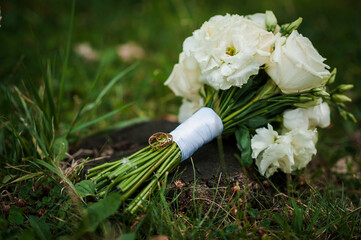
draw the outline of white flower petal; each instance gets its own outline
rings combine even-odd
[[[256,135],[251,139],[252,157],[256,159],[256,164],[261,174],[267,177],[269,177],[279,169],[286,173],[291,173],[296,170],[303,168],[311,161],[313,155],[315,155],[317,151],[315,145],[317,141],[317,129],[310,130],[297,128],[287,132],[282,135],[278,135],[277,132],[273,131],[272,126],[268,125],[269,129],[261,128],[256,130]]]
[[[291,137],[286,135],[287,136],[279,136],[276,142],[272,144],[258,156],[256,160],[256,164],[258,167],[261,174],[268,177],[272,175],[278,168],[287,173],[291,173],[292,166],[294,163],[291,144]]]
[[[179,110],[178,119],[179,122],[181,123],[188,119],[190,117],[197,111],[202,107],[204,102],[200,97],[198,101],[189,101],[185,99],[184,98],[181,106]]]
[[[266,128],[260,128],[256,129],[256,135],[253,136],[251,140],[252,156],[253,158],[257,158],[259,154],[267,148],[274,143],[278,136],[278,132],[274,131],[272,125],[268,124],[268,129]]]
[[[323,102],[318,105],[314,107],[307,109],[306,112],[307,117],[309,118],[310,126],[309,128],[319,127],[324,128],[328,127],[330,124],[330,109],[327,103],[325,102]]]
[[[312,160],[312,156],[316,154],[317,150],[315,145],[317,141],[317,129],[311,130],[298,129],[294,129],[287,134],[291,136],[292,136],[292,144],[294,155],[295,163],[293,167],[292,165],[292,170],[295,170],[303,168]]]
[[[301,108],[296,108],[298,109],[290,110],[286,110],[283,114],[283,124],[286,129],[290,130],[298,128],[304,129],[308,129],[309,127],[309,121],[308,117],[307,112],[305,109]]]
[[[331,75],[327,69],[328,66],[322,62],[325,60],[313,46],[308,38],[304,37],[295,30],[290,35],[288,38],[280,37],[276,40],[274,52],[271,55],[270,60],[266,67],[266,71],[268,74],[275,82],[284,93],[290,93],[303,91],[322,86],[323,82],[323,77]]]
[[[201,28],[193,32],[192,36],[186,39],[183,45],[183,51],[189,56],[193,56],[198,63],[200,70],[199,82],[209,85],[216,89],[220,89],[224,90],[234,86],[241,86],[246,83],[250,76],[258,73],[259,67],[267,62],[272,50],[272,47],[277,37],[272,33],[265,30],[258,20],[253,21],[238,15],[227,15],[223,16],[215,16],[203,24]],[[261,19],[262,15],[255,15],[253,19]]]
[[[265,30],[266,30],[265,15],[264,13],[255,13],[257,14],[248,15],[247,18],[252,21],[254,22],[260,27]]]
[[[198,101],[200,97],[198,93],[201,87],[201,85],[198,80],[199,75],[200,71],[197,62],[194,58],[183,53],[181,53],[179,57],[179,63],[175,65],[171,74],[165,83],[175,94],[175,95],[183,97],[194,101]]]
[[[307,108],[308,109],[303,108],[299,108],[291,110],[286,110],[283,114],[283,125],[285,129],[289,131],[295,129],[313,129],[316,127],[320,127],[324,128],[330,126],[330,109],[327,103],[321,100],[319,104],[313,107]]]

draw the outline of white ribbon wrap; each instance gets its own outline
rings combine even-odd
[[[203,107],[194,114],[175,129],[170,133],[173,137],[173,141],[176,142],[181,151],[182,155],[181,161],[185,160],[192,156],[195,151],[205,144],[209,142],[217,136],[222,133],[223,129],[223,124],[220,118],[211,108]]]

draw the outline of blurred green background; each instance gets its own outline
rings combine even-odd
[[[205,21],[214,15],[230,13],[243,15],[273,10],[280,24],[290,22],[299,17],[304,17],[299,31],[311,40],[322,56],[327,57],[327,65],[338,68],[337,83],[352,83],[356,87],[348,94],[354,99],[349,108],[359,120],[361,115],[360,85],[361,69],[361,32],[359,14],[361,7],[361,2],[354,0],[337,1],[283,0],[270,1],[266,0],[251,0],[223,1],[205,0],[197,1],[175,0],[141,1],[90,0],[76,2],[74,28],[72,34],[68,73],[66,77],[63,118],[72,119],[81,99],[90,93],[96,96],[111,78],[134,62],[138,62],[137,67],[110,90],[106,99],[94,113],[93,117],[101,115],[127,103],[134,103],[130,107],[118,114],[93,126],[92,131],[100,130],[126,120],[137,118],[145,119],[160,118],[169,114],[176,115],[180,104],[180,99],[176,97],[163,84],[171,72],[173,66],[178,60],[178,55],[181,51],[183,41],[187,37]],[[1,87],[5,92],[14,85],[19,86],[22,79],[31,79],[40,85],[46,64],[50,63],[55,79],[54,88],[59,87],[69,27],[72,1],[62,1],[21,0],[17,1],[1,1],[2,19],[0,33],[0,71]],[[335,144],[345,151],[355,151],[347,144],[342,144],[345,139],[360,129],[360,124],[343,121],[333,111],[331,131],[321,131],[321,137],[325,139],[325,148]],[[125,60],[118,56],[119,44],[133,43],[144,52],[138,53],[138,60]],[[95,56],[88,60],[76,53],[76,48],[85,43],[95,51]],[[0,105],[0,114],[4,116],[12,113],[13,109],[2,93]],[[99,80],[95,89],[91,91],[91,83],[97,76]]]

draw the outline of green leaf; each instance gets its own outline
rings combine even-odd
[[[75,188],[81,197],[91,196],[95,195],[95,184],[90,180],[84,180],[80,182],[76,184],[75,183]]]
[[[259,223],[259,226],[261,226],[268,230],[270,229],[271,220],[267,218],[263,220]]]
[[[50,230],[48,224],[46,223],[44,218],[40,219],[38,217],[34,216],[29,216],[29,222],[31,226],[35,231],[38,237],[41,239],[45,240],[50,239],[52,238]]]
[[[111,193],[105,198],[92,205],[87,208],[83,217],[79,230],[83,232],[91,232],[95,231],[99,224],[110,216],[116,212],[120,205],[121,201],[121,195],[117,193]]]
[[[241,166],[247,166],[253,163],[251,155],[252,153],[251,146],[251,142],[249,130],[245,126],[241,126],[238,130],[235,131],[235,134],[237,142],[237,146],[241,152],[241,156],[240,161]]]
[[[252,209],[248,209],[246,210],[248,214],[252,216],[253,217],[258,217],[259,213],[258,214],[258,209],[256,209],[250,208]]]
[[[257,117],[253,117],[245,122],[245,125],[247,125],[247,127],[254,129],[256,129],[260,127],[265,125],[271,121],[272,120],[268,118],[263,116],[255,116]]]
[[[55,159],[57,163],[58,163],[65,158],[66,154],[68,151],[68,147],[69,145],[67,139],[64,137],[60,137],[56,139],[55,140],[53,146],[53,151],[55,155]]]
[[[19,225],[23,224],[24,220],[24,218],[20,211],[17,207],[11,207],[8,219],[9,222],[14,224]]]
[[[6,229],[8,226],[8,222],[5,218],[5,216],[0,216],[0,229]]]
[[[35,235],[35,233],[33,229],[28,229],[24,230],[21,234],[22,235],[17,236],[17,239],[20,240],[35,240],[37,239]]]
[[[122,235],[117,238],[117,240],[135,240],[136,238],[136,234],[133,232],[129,233],[127,233]]]

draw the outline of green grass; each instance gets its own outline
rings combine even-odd
[[[329,65],[338,69],[336,84],[346,83],[355,85],[355,89],[348,94],[354,99],[349,109],[357,119],[361,119],[360,81],[361,73],[361,33],[358,14],[360,3],[356,1],[282,1],[180,1],[176,0],[146,1],[77,1],[72,12],[72,1],[21,1],[1,2],[0,57],[0,156],[2,167],[0,171],[1,214],[0,219],[0,239],[66,239],[77,238],[104,239],[147,239],[155,235],[167,235],[171,239],[311,239],[315,238],[334,239],[348,239],[360,236],[361,205],[360,200],[360,121],[356,124],[344,121],[333,111],[332,124],[328,129],[320,131],[316,164],[292,177],[278,174],[267,182],[257,174],[249,176],[253,185],[242,185],[239,192],[231,190],[236,182],[215,179],[213,185],[202,192],[205,186],[200,181],[178,189],[171,182],[161,185],[148,203],[148,209],[132,216],[122,211],[118,194],[112,194],[99,202],[91,185],[76,185],[80,179],[76,173],[81,172],[82,162],[78,162],[70,173],[65,171],[68,148],[87,136],[125,126],[132,123],[177,113],[180,102],[163,84],[177,61],[184,39],[213,15],[229,13],[248,14],[272,9],[280,22],[289,22],[303,16],[300,32],[309,37]],[[145,57],[139,61],[124,62],[116,54],[117,45],[133,41],[144,49]],[[87,61],[74,52],[74,47],[80,42],[88,42],[99,52],[99,60]],[[341,159],[348,159],[345,173],[336,173],[330,170]]]

